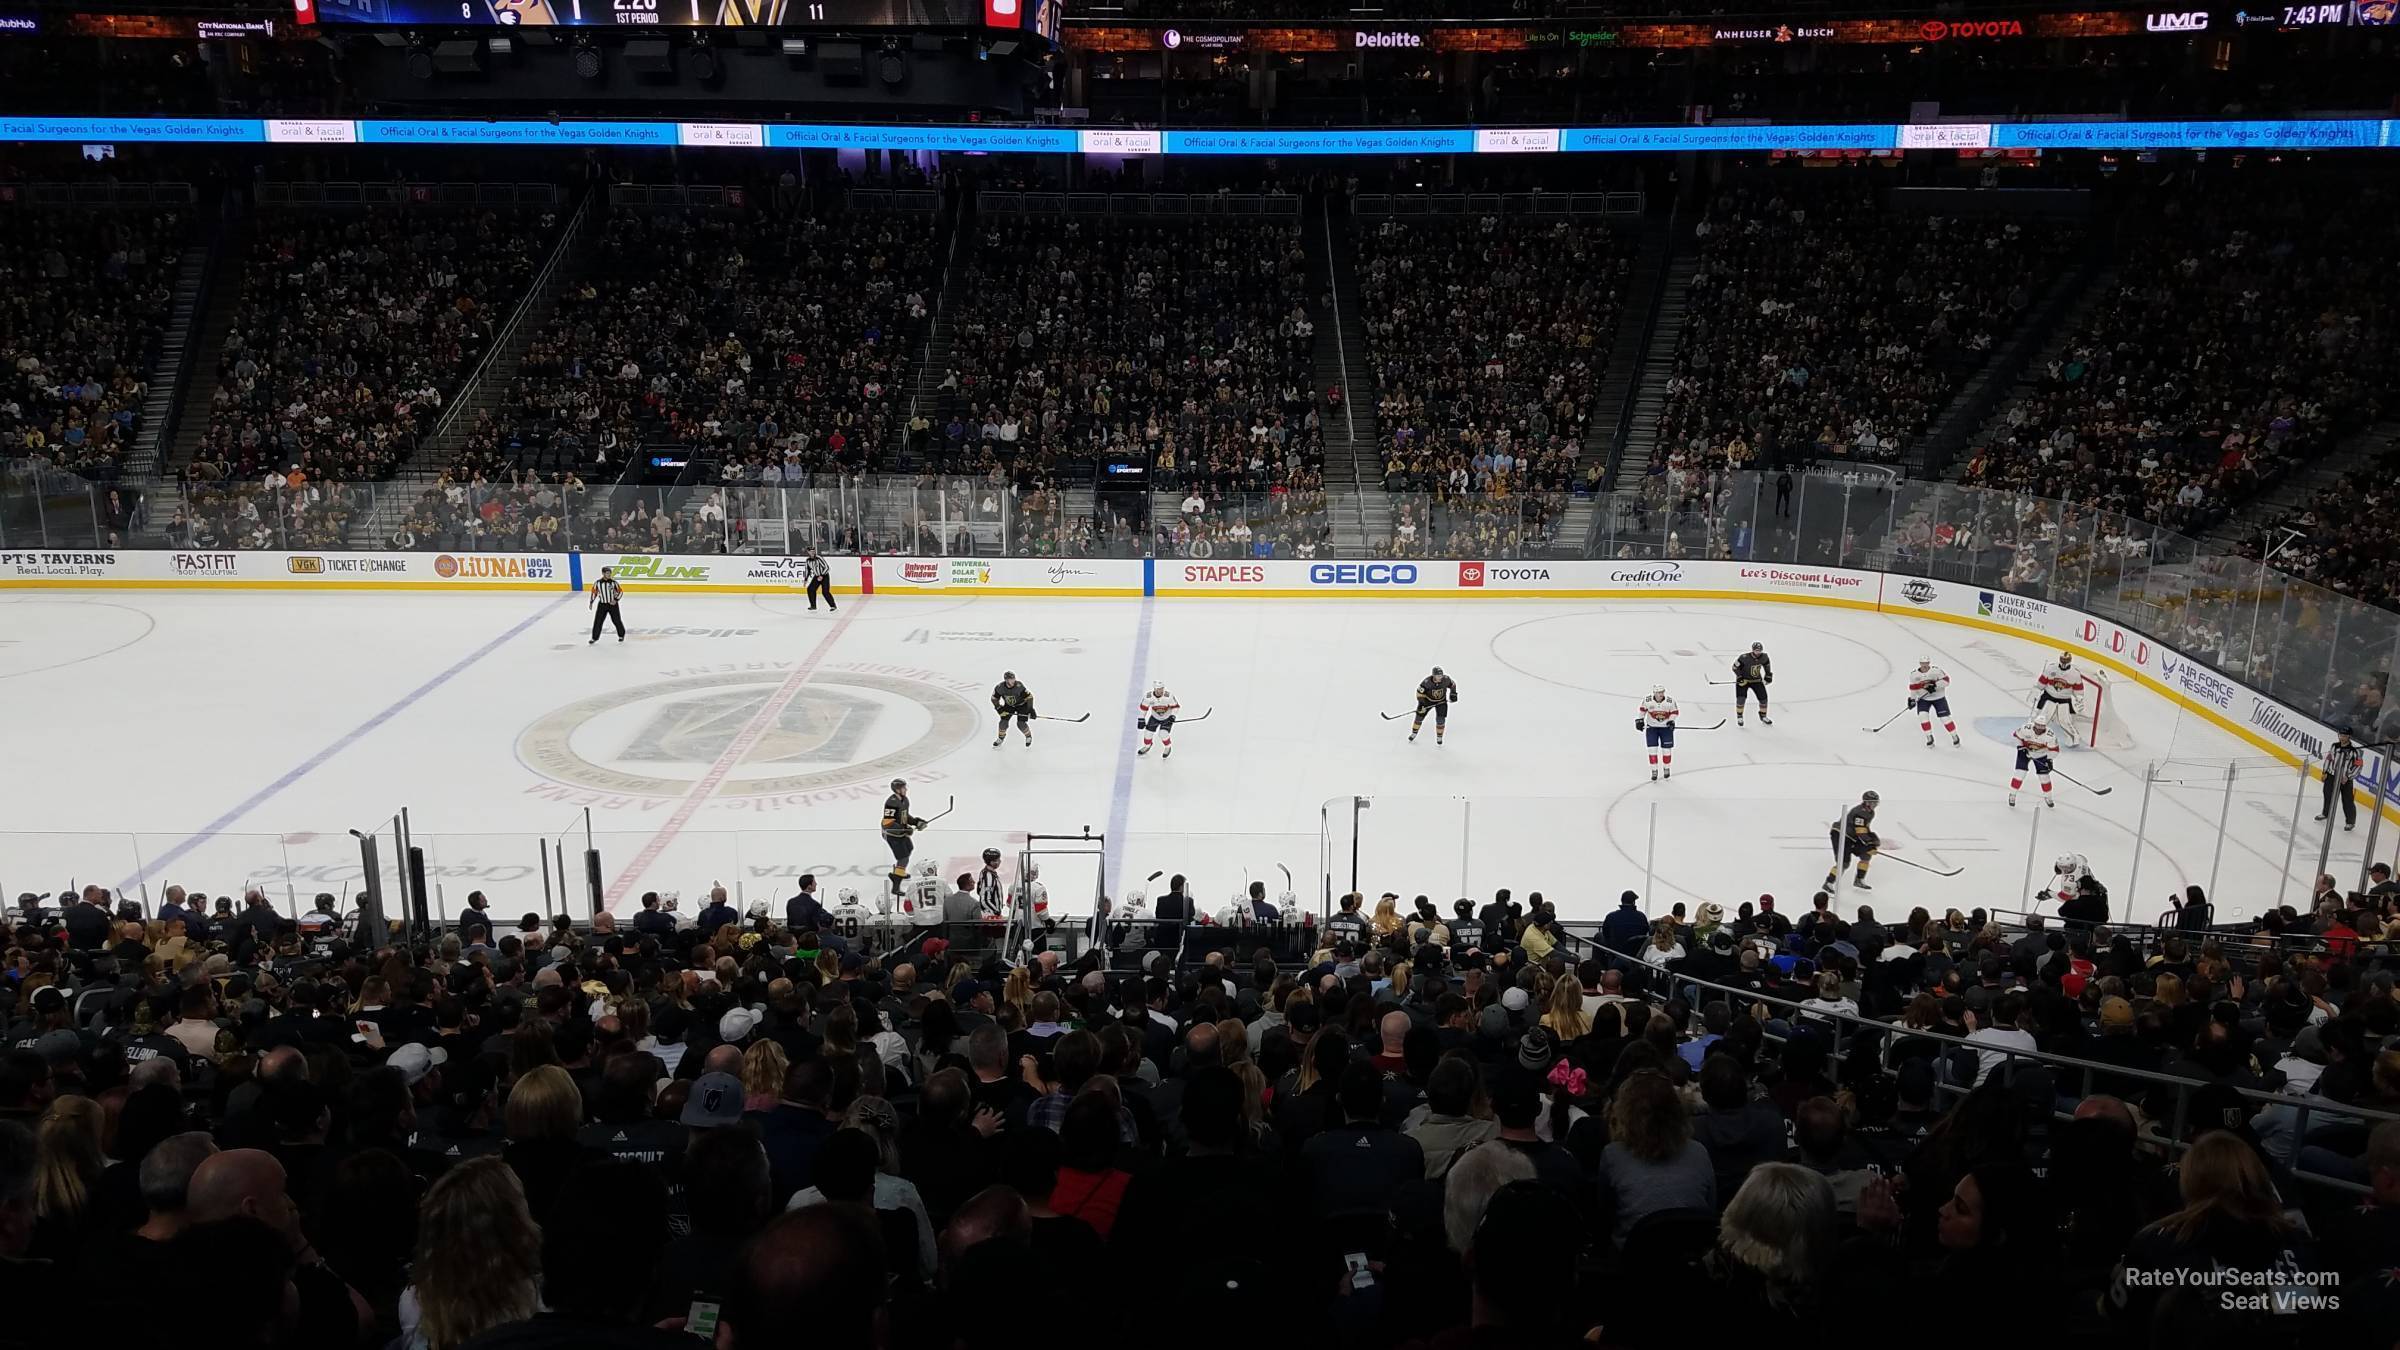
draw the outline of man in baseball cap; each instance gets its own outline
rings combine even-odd
[[[694,1129],[710,1129],[738,1125],[743,1117],[744,1091],[739,1078],[729,1073],[713,1072],[701,1075],[693,1084],[679,1118],[681,1124]]]

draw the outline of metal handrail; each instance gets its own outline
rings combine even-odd
[[[1722,995],[1730,1008],[1755,1003],[1784,1010],[1791,1019],[1835,1023],[1855,1034],[1924,1039],[1977,1054],[1998,1053],[2007,1060],[2012,1074],[2018,1061],[2077,1072],[2081,1081],[2077,1099],[2093,1097],[2095,1077],[2136,1080],[2175,1091],[2175,1112],[2170,1132],[2151,1141],[2179,1151],[2190,1146],[2182,1140],[2191,1093],[2204,1086],[2225,1086],[2256,1107],[2279,1106],[2294,1109],[2299,1114],[2293,1137],[2304,1142],[2311,1114],[2351,1121],[2400,1121],[2400,1114],[2341,1102],[2311,1094],[2276,1093],[2203,1082],[2166,1073],[1981,1042],[1865,1016],[1813,1008],[1786,999],[1707,981],[1640,961],[1599,942],[1595,924],[1560,925],[1568,940],[1583,947],[1589,956],[1632,968],[1645,976],[1644,1005],[1654,1006],[1646,988],[1651,979],[1665,980],[1671,988],[1695,988]],[[2294,1156],[2292,1175],[2312,1183],[2363,1194],[2366,1188],[2348,1179],[2301,1171]],[[1843,1058],[1846,1035],[1837,1030],[1829,1054],[1837,1070]],[[1962,1096],[1966,1089],[1954,1084],[1941,1084]],[[1593,930],[1588,938],[1576,931],[1579,927]]]
[[[447,434],[462,410],[473,400],[494,361],[506,350],[525,317],[546,294],[561,263],[578,237],[596,194],[587,189],[542,267],[467,379],[454,392],[421,445],[436,443]]]

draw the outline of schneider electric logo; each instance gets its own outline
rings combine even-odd
[[[1310,583],[1318,585],[1413,586],[1419,581],[1419,568],[1412,563],[1317,563],[1308,572]]]

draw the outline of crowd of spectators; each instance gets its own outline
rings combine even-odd
[[[1540,545],[1556,527],[1567,493],[1588,482],[1577,463],[1621,305],[1631,255],[1625,239],[1603,223],[1495,216],[1449,221],[1380,220],[1364,227],[1358,243],[1360,306],[1373,382],[1385,490],[1421,498],[1399,504],[1385,552],[1408,555],[1452,549],[1507,554]]]
[[[959,303],[944,319],[952,334],[951,365],[910,426],[911,445],[949,470],[983,475],[996,468],[1023,485],[1055,484],[1064,468],[1114,461],[1147,462],[1165,488],[1196,487],[1206,495],[1267,493],[1322,469],[1322,436],[1312,385],[1314,322],[1299,226],[1291,220],[1040,220],[994,216],[978,223]]]
[[[496,327],[521,297],[558,224],[552,213],[410,209],[262,213],[240,278],[241,300],[211,388],[207,429],[184,473],[191,481],[223,485],[295,468],[309,477],[353,484],[387,477],[410,456],[445,402],[490,347]]]
[[[136,435],[139,408],[170,310],[176,273],[193,224],[187,214],[126,211],[60,212],[13,207],[0,210],[0,457],[37,457],[89,478],[114,478]]]
[[[1996,343],[2027,318],[2031,305],[2063,267],[2076,232],[2047,222],[1937,214],[1885,204],[1878,184],[1851,173],[1813,174],[1780,166],[1730,178],[1695,227],[1700,263],[1688,290],[1689,317],[1678,345],[1650,468],[1653,474],[1842,459],[1880,464],[1899,461]]]
[[[930,214],[761,208],[724,214],[652,214],[621,209],[607,218],[547,325],[533,340],[488,445],[511,461],[550,473],[573,470],[593,482],[611,481],[647,445],[716,458],[726,481],[805,485],[818,473],[886,467],[909,369],[945,259],[940,221]]]
[[[153,916],[100,890],[20,899],[10,935],[7,1048],[0,1056],[0,1256],[19,1344],[103,1330],[111,1343],[507,1350],[603,1345],[988,1347],[1027,1343],[1033,1292],[1083,1278],[1106,1292],[1078,1312],[1094,1338],[1199,1347],[1268,1315],[1280,1336],[1331,1346],[1660,1347],[1687,1344],[1697,1317],[1779,1343],[1834,1344],[1863,1308],[1887,1326],[1945,1326],[1945,1343],[1997,1347],[2042,1335],[2134,1346],[2387,1344],[2400,1313],[2400,1006],[2390,962],[2400,898],[2386,871],[2378,887],[2217,933],[2193,925],[2142,946],[2108,929],[2105,889],[2086,883],[2050,925],[2004,930],[1983,914],[1840,915],[1823,892],[1794,916],[1773,901],[1646,914],[1630,891],[1590,938],[1571,937],[1544,899],[1342,905],[1296,966],[1189,928],[1182,957],[1041,951],[1012,966],[970,923],[889,950],[872,927],[845,938],[808,877],[788,903],[735,909],[720,887],[688,918],[649,894],[629,919],[501,918],[481,892],[446,933],[364,947],[329,894],[295,921],[255,892],[239,906],[170,888]],[[129,1298],[107,1308],[57,1295],[71,1271],[103,1271]],[[2255,1293],[2338,1293],[2302,1306],[2221,1302],[2228,1279]],[[2007,1311],[1957,1317],[1961,1289],[1988,1291]]]
[[[2377,417],[2384,397],[2374,371],[2390,354],[2390,310],[2400,291],[2393,269],[2358,265],[2354,233],[2389,210],[2394,194],[2381,179],[2347,176],[2337,181],[2253,171],[2238,178],[2202,177],[2167,185],[2137,199],[2123,227],[2113,285],[2041,374],[2037,389],[2008,408],[1987,445],[1976,448],[1962,476],[1965,481],[2090,502],[2195,536],[2290,468],[2324,452],[2340,435]]]

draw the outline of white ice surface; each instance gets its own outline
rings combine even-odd
[[[2118,686],[2137,750],[2070,753],[2061,766],[2108,796],[2058,781],[2059,807],[2006,806],[2007,748],[2044,648],[1956,626],[1853,611],[1737,603],[1158,600],[1136,601],[872,598],[811,615],[797,598],[628,595],[633,641],[586,646],[583,597],[134,593],[0,598],[0,694],[6,727],[0,891],[54,890],[71,882],[228,892],[256,880],[286,903],[358,884],[356,829],[374,831],[405,805],[448,912],[481,886],[502,915],[543,908],[543,840],[560,839],[575,870],[588,806],[617,910],[648,889],[681,891],[690,909],[711,883],[779,903],[801,869],[869,891],[889,861],[873,828],[887,778],[910,777],[921,815],[957,803],[919,847],[953,877],[989,844],[1013,851],[1026,834],[1109,834],[1108,884],[1132,889],[1153,871],[1188,873],[1208,906],[1288,865],[1304,902],[1350,885],[1352,797],[1373,801],[1359,816],[1359,887],[1439,899],[1542,890],[1568,918],[1598,918],[1629,887],[1650,907],[1774,896],[1796,911],[1824,876],[1827,823],[1864,788],[1883,794],[1882,835],[1898,848],[1871,872],[1879,912],[2019,905],[2061,852],[2085,853],[2124,913],[2155,917],[2169,888],[2216,877],[2219,907],[2234,915],[2304,898],[2321,837],[2310,787],[2287,871],[2297,772],[2128,681]],[[1926,654],[1948,667],[1964,747],[1925,746],[1911,716],[1866,734],[1901,707],[1902,673]],[[1775,658],[1775,725],[1691,730],[1731,715],[1730,689],[1706,684],[1755,639]],[[1154,677],[1209,720],[1178,731],[1173,760],[1133,759],[1132,697]],[[1037,723],[1035,744],[992,747],[987,692],[1005,667],[1020,672],[1046,714],[1092,720]],[[1632,714],[1655,681],[1685,709],[1673,780],[1652,785]],[[1404,739],[1414,685],[1437,662],[1462,686],[1447,745]],[[1104,875],[1101,861],[1053,854],[1043,866],[1057,909],[1082,914]],[[2167,781],[2150,794],[2137,894],[2126,892],[2149,760]],[[2350,884],[2369,832],[2333,835],[2333,872]],[[1944,879],[1900,864],[1899,857],[1965,873]],[[2377,853],[2392,858],[2400,830],[2383,829]]]

